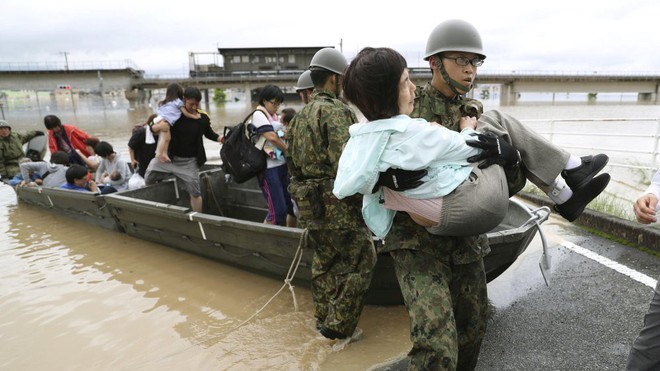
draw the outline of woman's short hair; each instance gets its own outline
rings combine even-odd
[[[401,75],[407,67],[405,59],[401,54],[390,48],[376,48],[366,47],[360,51],[352,61],[346,70],[343,83],[344,96],[359,109],[366,118],[370,121],[392,117],[400,113],[398,101],[399,95],[399,86]]]
[[[108,156],[113,153],[114,153],[114,150],[111,144],[107,142],[103,141],[100,141],[94,148],[94,150],[95,154],[103,158],[107,157]]]
[[[264,102],[273,100],[277,102],[282,102],[284,99],[284,95],[282,91],[278,86],[272,85],[265,85],[261,90],[258,97],[258,103],[263,106],[266,103]]]

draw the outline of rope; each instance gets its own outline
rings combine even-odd
[[[302,258],[303,246],[307,245],[308,230],[306,228],[301,235],[298,246],[283,285],[267,302],[250,317],[242,322],[231,331],[235,331],[249,322],[254,318],[262,311],[282,292],[284,288],[288,287],[292,295],[294,307],[294,311],[298,312],[298,307],[293,285],[291,283],[296,273]]]
[[[221,207],[220,206],[214,191],[210,180],[210,176],[206,174],[204,174],[203,178],[206,184],[208,192],[209,192],[214,203],[218,211],[219,215],[220,216],[224,216],[224,214]]]
[[[251,316],[232,329],[230,332],[235,331],[246,324],[254,318],[268,306],[282,291],[287,285],[293,296],[294,309],[297,313],[298,307],[293,285],[292,287],[291,282],[295,276],[303,254],[303,248],[307,246],[308,229],[305,229],[301,235],[298,246],[283,285],[266,303]],[[165,356],[158,360],[159,361],[169,358],[187,351],[194,347],[219,338],[221,336],[214,336],[207,339],[191,345],[179,351],[174,352]],[[154,359],[153,361],[147,361],[134,367],[138,368],[142,368],[155,361]]]

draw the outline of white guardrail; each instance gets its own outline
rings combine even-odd
[[[608,154],[625,154],[640,155],[644,157],[648,155],[648,162],[643,160],[641,165],[628,164],[614,161],[610,161],[607,165],[615,167],[648,171],[652,175],[658,168],[658,162],[660,146],[660,118],[608,118],[604,119],[558,119],[554,120],[542,119],[534,119],[520,120],[526,124],[549,124],[549,130],[535,130],[553,143],[558,145],[565,149],[569,149],[588,150],[592,152],[604,152]],[[587,133],[583,132],[567,131],[563,131],[557,127],[564,123],[585,123],[589,124],[608,123],[608,122],[625,123],[642,123],[647,122],[655,126],[646,132],[629,133],[619,132],[598,132],[591,130]],[[564,143],[558,143],[557,136],[573,137],[606,138],[619,138],[628,142],[636,139],[645,140],[652,140],[652,148],[648,149],[637,148],[633,146],[614,147],[600,147],[597,145],[588,145],[600,142],[596,140],[586,140],[584,145],[568,145]]]

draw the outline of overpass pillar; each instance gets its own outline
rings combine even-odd
[[[650,93],[646,92],[644,93],[638,93],[638,100],[637,98],[638,103],[650,103],[657,102],[657,93]]]
[[[517,102],[517,94],[514,89],[514,84],[512,83],[501,84],[500,103],[501,106],[506,106],[515,105]]]
[[[125,90],[124,94],[126,98],[129,102],[130,107],[134,107],[144,105],[147,100],[147,92],[143,89],[132,89],[130,90]]]

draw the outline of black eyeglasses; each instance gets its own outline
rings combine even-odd
[[[282,102],[280,101],[269,100],[268,102],[277,107],[281,106]]]
[[[444,56],[441,58],[452,60],[458,65],[461,66],[466,66],[470,64],[475,67],[479,67],[483,65],[484,61],[484,59],[479,58],[475,58],[471,59],[464,57],[458,57],[452,58]]]

